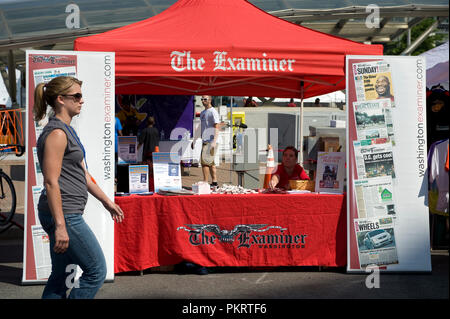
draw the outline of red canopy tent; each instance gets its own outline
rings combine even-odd
[[[382,55],[382,45],[366,45],[318,32],[274,17],[244,0],[180,0],[165,11],[151,18],[101,34],[75,39],[75,50],[90,51],[110,51],[116,53],[116,93],[120,94],[209,95],[290,97],[312,97],[345,88],[345,55]],[[304,95],[300,89],[302,80],[304,84]]]

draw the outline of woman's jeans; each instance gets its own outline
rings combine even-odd
[[[106,277],[107,268],[103,252],[94,234],[84,220],[81,214],[64,214],[67,232],[69,237],[69,248],[63,253],[56,254],[53,249],[55,244],[55,225],[51,212],[39,211],[39,218],[43,228],[49,236],[50,242],[50,252],[52,264],[52,270],[43,293],[42,298],[47,299],[65,299],[67,291],[72,288],[68,298],[76,298],[89,299],[93,298],[102,285]],[[74,273],[78,264],[83,272],[78,282],[75,282],[75,278]]]

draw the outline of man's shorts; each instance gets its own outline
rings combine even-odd
[[[213,166],[217,165],[215,162],[215,157],[217,150],[218,146],[217,142],[215,148],[214,148],[211,153],[211,143],[209,142],[203,142],[201,154],[201,165],[204,166]]]

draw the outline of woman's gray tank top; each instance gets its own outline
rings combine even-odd
[[[43,159],[46,139],[51,132],[55,129],[60,129],[64,131],[67,137],[67,146],[64,154],[59,181],[62,202],[62,206],[64,214],[71,213],[83,213],[88,197],[87,185],[85,172],[82,163],[84,157],[84,153],[79,140],[74,129],[70,126],[68,126],[56,117],[50,117],[48,123],[44,128],[37,142],[37,154],[40,167],[43,168]],[[39,199],[38,210],[50,212],[45,187]]]

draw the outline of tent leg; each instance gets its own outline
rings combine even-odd
[[[16,95],[17,95],[16,78],[16,68],[14,55],[12,50],[9,50],[8,59],[8,70],[9,86],[9,90],[8,90],[12,103],[12,107],[16,106],[17,102]]]
[[[233,123],[233,98],[231,95],[230,100],[230,123],[231,127],[230,132],[230,160],[229,179],[229,184],[232,185],[233,183],[232,175],[233,167]]]
[[[301,96],[300,115],[300,119],[299,128],[300,132],[299,151],[298,149],[299,155],[299,162],[302,167],[303,165],[303,118],[304,92],[304,83],[305,82],[301,81],[301,86],[300,90]]]

